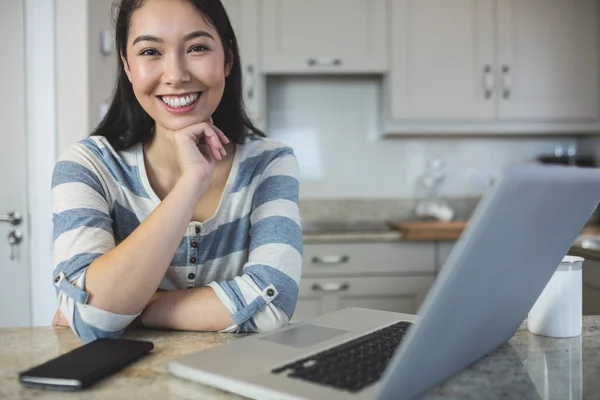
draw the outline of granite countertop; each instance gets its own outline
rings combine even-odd
[[[156,347],[149,355],[85,391],[70,394],[24,388],[18,382],[17,373],[82,345],[68,328],[36,327],[32,328],[10,328],[0,329],[0,398],[15,399],[127,399],[131,398],[184,399],[200,398],[221,399],[241,399],[241,397],[171,376],[167,370],[167,363],[177,356],[216,346],[239,337],[234,334],[181,332],[144,330],[127,331],[125,337],[153,341]],[[583,336],[569,339],[554,339],[537,336],[528,332],[525,323],[509,341],[472,366],[431,390],[424,396],[423,400],[451,399],[472,400],[497,399],[587,399],[598,398],[600,382],[596,374],[600,368],[600,316],[583,316]]]
[[[392,228],[384,222],[375,222],[377,223],[339,224],[330,223],[323,226],[311,225],[303,231],[303,243],[308,244],[344,243],[351,242],[396,242],[404,240],[401,232]],[[582,237],[596,237],[597,241],[588,242],[576,241],[570,249],[569,254],[583,257],[583,258],[600,262],[600,227],[596,226],[587,226],[582,232]]]

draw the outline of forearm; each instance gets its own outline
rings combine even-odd
[[[153,328],[198,331],[219,331],[225,329],[233,323],[229,311],[222,303],[211,287],[202,287],[194,289],[180,290],[156,293],[143,311],[141,321],[145,327]]]
[[[180,180],[165,199],[145,221],[126,239],[116,247],[93,262],[87,270],[85,282],[86,290],[90,296],[88,304],[117,314],[135,314],[141,311],[152,297],[166,272],[186,230],[201,194],[189,189],[194,186]]]

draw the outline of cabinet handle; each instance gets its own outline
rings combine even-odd
[[[312,290],[315,291],[325,292],[329,293],[340,292],[348,290],[351,286],[347,283],[332,282],[330,283],[320,284],[316,284],[316,283],[312,285]]]
[[[494,75],[492,69],[490,65],[485,65],[484,70],[484,84],[485,92],[484,90],[485,97],[486,99],[490,99],[492,95],[495,84]]]
[[[309,66],[324,67],[336,66],[341,66],[342,62],[342,60],[338,58],[330,57],[320,57],[316,58],[311,58],[307,61]]]
[[[248,99],[252,99],[254,96],[255,81],[254,76],[254,68],[251,64],[247,68],[247,72],[245,77],[246,87],[245,91]]]
[[[512,85],[512,77],[510,68],[506,65],[505,64],[502,68],[503,76],[503,87],[504,85],[503,95],[504,99],[509,99],[511,95]]]
[[[318,257],[316,256],[312,258],[312,263],[314,264],[331,265],[338,265],[343,264],[349,262],[350,258],[346,255],[342,255],[344,256],[326,256]]]

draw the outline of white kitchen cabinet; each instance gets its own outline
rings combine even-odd
[[[497,133],[502,134],[531,133],[535,134],[556,133],[596,132],[600,128],[599,75],[600,70],[598,8],[598,0],[392,0],[388,23],[391,38],[390,71],[384,85],[387,108],[383,134],[468,134]]]
[[[387,85],[391,110],[391,117],[395,119],[489,119],[495,116],[494,87],[494,69],[493,0],[394,0],[392,4],[390,26],[391,71]]]
[[[436,261],[434,243],[419,243],[392,242],[388,243],[356,243],[304,244],[303,270],[297,307],[292,320],[296,321],[348,307],[360,307],[407,313],[416,313],[433,282]]]
[[[266,82],[260,68],[259,51],[259,28],[258,17],[259,9],[258,0],[221,0],[225,7],[237,37],[242,65],[243,82],[244,90],[244,100],[247,112],[250,118],[255,125],[261,129],[265,129],[266,121]]]
[[[367,277],[340,277],[333,278],[303,278],[301,282],[298,303],[292,320],[297,321],[349,307],[359,307],[403,313],[415,314],[428,292],[434,280],[433,276],[379,277],[375,278]]]
[[[411,273],[432,274],[435,268],[435,251],[434,244],[430,242],[409,242],[397,242],[351,243],[304,244],[303,263],[303,276],[312,276],[316,277],[341,275],[345,276],[350,275],[375,276],[380,275],[411,274]]]
[[[262,0],[262,66],[265,73],[298,73],[302,74],[319,73],[381,73],[387,71],[386,0]]]
[[[583,282],[582,293],[583,298],[582,301],[582,309],[583,315],[600,315],[600,262],[592,260],[585,260],[583,268],[582,284]]]
[[[440,272],[456,243],[457,242],[451,241],[441,241],[436,243],[436,276]]]
[[[598,98],[599,90],[598,1],[592,0],[499,0],[498,5],[498,68],[501,92],[498,111],[499,119],[596,119],[600,110]]]

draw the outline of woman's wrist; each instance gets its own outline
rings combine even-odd
[[[204,193],[209,185],[211,180],[210,177],[204,177],[196,175],[188,174],[186,175],[182,175],[178,180],[175,187],[183,187],[185,192],[199,199]]]

